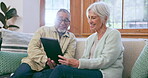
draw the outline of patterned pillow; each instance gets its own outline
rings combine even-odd
[[[131,78],[148,78],[148,66],[147,68],[148,64],[148,44],[146,45],[145,46],[142,51],[140,55],[136,61],[132,69],[131,76]]]
[[[14,72],[16,69],[17,67],[18,69],[19,64],[20,66],[21,60],[22,58],[27,56],[27,53],[22,53],[8,52],[4,52],[0,51],[0,75],[2,75]]]
[[[33,35],[33,34],[28,33],[24,33],[20,32],[12,31],[4,29],[1,29],[2,36],[2,40],[1,51],[14,52],[27,52],[27,47]]]

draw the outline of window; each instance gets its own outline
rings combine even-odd
[[[45,25],[48,26],[53,26],[54,24],[55,17],[58,10],[62,8],[66,9],[70,11],[70,0],[46,0],[45,9]]]
[[[147,29],[148,27],[148,0],[129,0],[131,1],[127,0],[103,0],[108,3],[111,8],[111,16],[109,21],[108,22],[108,26],[115,28],[122,29]]]
[[[114,28],[116,28],[121,32],[122,38],[148,38],[148,0],[114,0],[102,0],[108,3],[111,8],[111,16],[107,26]],[[101,1],[99,0],[71,0],[70,5],[71,16],[71,20],[70,31],[74,33],[76,36],[77,37],[87,37],[92,34],[90,31],[89,25],[87,21],[86,12],[87,7],[91,4],[97,1]]]

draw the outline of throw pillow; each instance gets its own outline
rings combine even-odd
[[[147,68],[148,64],[148,44],[146,45],[145,46],[142,51],[140,55],[136,61],[132,69],[131,76],[131,78],[148,78],[148,66]]]
[[[0,75],[8,74],[14,72],[19,66],[21,62],[21,60],[22,58],[27,56],[27,53],[22,53],[8,52],[4,52],[0,51]]]
[[[2,36],[2,40],[1,51],[17,52],[27,52],[27,47],[33,35],[34,34],[20,32],[12,31],[4,29],[1,29]]]

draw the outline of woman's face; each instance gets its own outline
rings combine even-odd
[[[57,15],[55,23],[56,29],[60,32],[66,32],[70,24],[70,22],[68,14],[63,12],[59,12]]]
[[[93,32],[93,33],[100,30],[102,26],[102,21],[98,15],[96,14],[91,10],[89,10],[88,15],[88,24],[89,22],[91,32]]]

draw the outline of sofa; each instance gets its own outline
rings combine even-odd
[[[10,74],[16,70],[16,68],[18,67],[22,58],[27,56],[27,48],[24,48],[24,47],[27,47],[27,46],[33,34],[26,34],[24,35],[22,32],[21,35],[18,37],[18,39],[15,39],[15,40],[11,40],[12,41],[15,42],[16,41],[17,42],[18,40],[20,40],[19,42],[21,42],[21,38],[22,38],[22,43],[25,43],[26,46],[24,46],[24,44],[23,44],[23,49],[25,49],[25,50],[23,50],[21,49],[21,50],[17,48],[17,52],[15,52],[15,50],[13,50],[12,52],[10,51],[7,52],[7,51],[5,51],[5,49],[2,49],[2,51],[0,52],[0,78],[9,78]],[[125,49],[124,54],[123,54],[123,65],[124,65],[124,70],[123,70],[123,78],[130,78],[131,77],[131,71],[134,64],[136,60],[140,54],[143,48],[143,49],[147,42],[147,39],[131,39],[131,38],[122,38],[122,41]],[[77,39],[77,48],[76,49],[75,57],[76,59],[79,59],[82,55],[84,50],[85,40],[86,40],[86,38],[76,38]],[[17,38],[16,36],[18,36],[20,34],[19,32],[16,33],[15,31],[9,31],[9,33],[7,33],[7,35],[6,38],[5,38],[5,36],[4,36],[5,34],[3,34],[4,31],[1,31],[2,34],[4,35],[2,36],[2,48],[6,48],[4,47],[3,43],[5,43],[6,44],[6,42],[4,42],[5,41],[5,39],[9,39],[7,38],[8,37],[8,34],[11,34],[10,36],[12,36],[13,33],[13,37]],[[27,41],[24,41],[24,38],[28,38],[28,40]],[[28,37],[21,37],[21,36],[26,36],[29,35],[29,38]],[[7,42],[10,41],[10,40],[6,40]],[[21,45],[22,46],[22,44],[19,43],[19,45]],[[9,45],[10,45],[12,42],[9,43]],[[14,35],[14,32],[15,32],[16,34]],[[12,37],[11,39],[13,39]],[[20,53],[19,50],[20,50]],[[15,45],[16,46],[16,44]],[[2,57],[4,57],[2,58]],[[8,32],[8,31],[7,31]],[[6,32],[5,32],[6,33]],[[22,34],[23,34],[23,35]],[[18,45],[18,44],[17,45]],[[10,46],[9,46],[10,47]],[[11,60],[11,61],[10,61]]]

